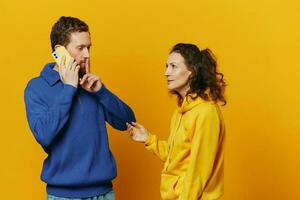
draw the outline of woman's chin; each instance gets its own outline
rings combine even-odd
[[[169,87],[169,85],[167,88],[170,93],[176,93],[176,91],[173,87]]]

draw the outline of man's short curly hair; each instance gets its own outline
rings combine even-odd
[[[87,24],[79,19],[74,17],[67,17],[63,16],[53,25],[50,36],[51,42],[51,47],[53,52],[54,50],[55,45],[61,45],[65,46],[69,44],[70,40],[70,37],[71,33],[76,32],[89,32],[89,28]]]

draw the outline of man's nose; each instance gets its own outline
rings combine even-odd
[[[84,58],[89,58],[90,56],[89,50],[86,48],[84,50],[84,56],[83,54]]]

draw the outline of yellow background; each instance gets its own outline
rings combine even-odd
[[[101,77],[104,83],[130,105],[135,111],[138,121],[161,138],[167,138],[169,122],[176,100],[168,95],[164,74],[166,58],[171,47],[177,42],[192,42],[203,48],[208,46],[217,55],[220,67],[229,85],[227,89],[228,105],[222,109],[226,120],[227,132],[225,175],[225,194],[222,200],[300,200],[299,182],[300,178],[300,153],[299,62],[300,36],[299,32],[300,18],[300,1],[294,0],[205,0],[184,1],[174,0],[157,0],[147,1],[129,0],[59,1],[53,0],[29,1],[0,0],[1,71],[0,86],[1,97],[0,180],[0,199],[45,199],[45,185],[39,180],[42,164],[45,154],[33,137],[27,125],[23,100],[23,91],[29,79],[38,75],[44,64],[51,60],[49,35],[52,24],[62,15],[79,17],[88,23],[91,30],[93,46],[91,50],[92,70]],[[158,200],[160,175],[162,164],[158,159],[146,151],[141,144],[135,143],[128,138],[127,134],[110,129],[110,144],[118,165],[118,177],[114,182],[116,197],[121,200]]]

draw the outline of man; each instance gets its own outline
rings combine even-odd
[[[51,44],[53,52],[57,46],[64,46],[74,59],[64,66],[63,62],[59,64],[52,63],[46,64],[39,77],[30,80],[25,90],[25,100],[28,123],[36,139],[48,155],[44,162],[41,178],[47,185],[47,198],[56,200],[63,199],[101,199],[114,200],[114,195],[112,188],[112,181],[116,176],[116,166],[114,158],[110,150],[108,142],[107,130],[105,124],[106,121],[113,127],[119,130],[126,130],[126,123],[135,121],[134,114],[130,108],[104,86],[99,77],[91,73],[89,64],[90,58],[89,51],[91,44],[89,29],[88,25],[79,19],[71,17],[62,17],[53,25],[51,33]]]

